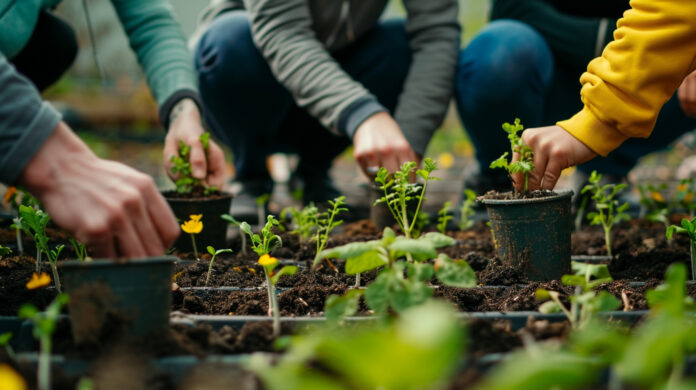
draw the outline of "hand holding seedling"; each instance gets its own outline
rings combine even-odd
[[[398,171],[403,164],[410,161],[416,161],[418,165],[421,159],[412,149],[395,120],[387,112],[380,112],[370,117],[359,126],[353,138],[355,157],[366,176],[374,177],[375,172],[368,172],[368,167],[384,167],[391,173]]]
[[[548,126],[550,127],[534,128],[525,130],[521,138],[532,150],[534,154],[533,160],[534,168],[529,177],[529,191],[544,189],[550,190],[554,188],[563,169],[588,161],[598,155],[576,138],[559,126]],[[515,180],[515,187],[518,191],[523,189],[524,180]]]
[[[166,202],[157,189],[151,177],[119,163],[98,158],[70,129],[67,125],[61,122],[20,174],[19,183],[39,199],[56,224],[71,233],[74,237],[88,246],[95,257],[140,257],[162,255],[179,234],[178,224]]]
[[[201,122],[200,113],[195,103],[189,99],[182,99],[172,110],[170,117],[170,124],[166,138],[163,153],[164,167],[173,180],[177,179],[178,175],[172,171],[173,164],[172,157],[179,157],[178,149],[181,142],[190,147],[190,159],[192,174],[194,178],[204,181],[207,185],[220,188],[224,185],[225,169],[224,153],[214,141],[209,141],[208,147],[204,148],[203,142],[199,138],[204,132]]]

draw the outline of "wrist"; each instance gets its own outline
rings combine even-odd
[[[182,99],[174,105],[169,115],[169,123],[171,128],[181,121],[189,120],[193,120],[200,121],[200,112],[196,103],[192,99],[188,98]]]

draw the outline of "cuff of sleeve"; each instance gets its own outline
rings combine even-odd
[[[612,151],[620,146],[628,137],[614,128],[601,121],[586,106],[579,112],[571,118],[565,121],[557,122],[557,125],[563,128],[599,155],[606,156]]]
[[[366,96],[366,97],[359,99],[350,105],[344,110],[339,119],[338,126],[339,131],[347,135],[352,140],[356,131],[364,121],[373,115],[379,112],[387,112],[388,110],[378,103],[374,97],[370,96]]]
[[[166,99],[164,103],[160,106],[159,111],[159,116],[160,122],[163,126],[166,132],[168,131],[169,125],[169,119],[171,111],[178,102],[183,99],[188,98],[192,99],[195,103],[201,113],[201,117],[203,118],[203,105],[199,95],[196,91],[190,90],[179,90]]]
[[[34,119],[27,127],[22,136],[15,142],[13,147],[5,157],[0,160],[0,181],[10,185],[15,183],[18,179],[20,174],[43,145],[46,140],[52,133],[60,121],[62,117],[49,103],[43,102]]]

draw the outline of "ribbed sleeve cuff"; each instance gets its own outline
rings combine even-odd
[[[374,114],[381,112],[388,112],[388,110],[384,107],[372,96],[366,96],[366,97],[359,99],[347,107],[340,116],[338,123],[338,129],[341,133],[345,134],[352,140],[357,130],[362,123]]]
[[[559,122],[557,124],[598,154],[602,156],[606,156],[612,151],[620,146],[628,137],[614,128],[602,122],[585,106],[581,111],[568,120]]]
[[[170,126],[169,119],[172,110],[177,103],[183,99],[188,98],[192,99],[197,106],[201,114],[201,118],[203,118],[203,105],[199,94],[193,90],[179,90],[166,99],[159,109],[159,119],[166,132]]]
[[[0,181],[7,184],[14,184],[18,179],[20,174],[43,145],[46,140],[51,134],[61,120],[61,116],[48,102],[43,102],[32,122],[27,127],[20,138],[15,141],[13,146],[10,150],[0,161]]]

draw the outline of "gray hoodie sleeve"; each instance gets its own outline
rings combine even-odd
[[[35,87],[24,77],[22,77],[0,52],[0,182],[10,185],[15,183],[23,169],[38,151],[57,125],[61,119],[60,114],[49,104],[43,101]]]
[[[378,103],[376,98],[359,83],[353,80],[331,56],[316,36],[312,29],[312,18],[306,0],[244,0],[245,9],[249,10],[253,40],[268,63],[275,77],[288,89],[299,106],[304,108],[330,130],[353,137],[347,129],[349,125],[356,127],[362,122],[355,117],[342,118],[342,114],[349,109],[364,120],[374,113],[387,110]]]
[[[404,89],[399,99],[394,117],[414,151],[420,155],[424,154],[431,137],[445,117],[453,91],[454,79],[460,44],[460,27],[458,23],[458,0],[403,0],[408,16],[406,27],[411,48],[413,52],[412,63],[404,85]]]

